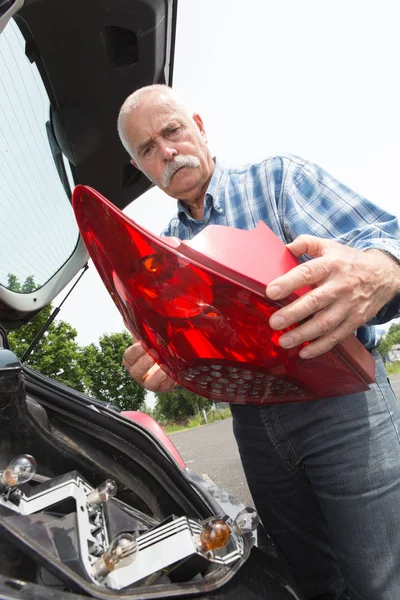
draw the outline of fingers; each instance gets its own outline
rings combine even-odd
[[[266,289],[266,296],[273,300],[279,300],[287,297],[297,290],[303,287],[315,285],[323,280],[328,278],[331,272],[331,264],[323,258],[316,258],[306,262],[295,267],[285,274],[271,282]]]
[[[139,342],[140,349],[135,349],[136,343],[132,348],[133,350],[130,355],[128,361],[126,358],[126,354],[128,351],[124,354],[123,364],[127,369],[132,378],[139,382],[137,383],[143,384],[146,375],[150,368],[154,366],[155,362],[153,358],[143,348]]]
[[[172,390],[175,386],[175,381],[167,375],[144,348],[140,342],[136,342],[125,351],[123,358],[123,364],[132,378],[145,388],[154,392],[167,392]]]
[[[293,329],[284,333],[279,340],[280,346],[287,349],[293,348],[308,342],[307,346],[300,351],[301,358],[311,358],[329,350],[350,335],[359,325],[359,319],[358,312],[349,310],[348,302],[342,296],[341,291],[328,283],[307,293],[273,314],[269,322],[272,329],[281,330],[296,324]]]
[[[298,258],[305,254],[315,259],[314,260],[304,263],[294,268],[284,275],[271,282],[266,289],[266,294],[270,299],[275,300],[283,299],[302,287],[314,285],[325,279],[330,275],[332,266],[331,261],[323,259],[328,251],[342,249],[341,245],[334,241],[309,235],[300,235],[291,243],[286,246],[289,251]]]
[[[337,245],[337,242],[330,240],[310,235],[300,235],[292,242],[286,246],[289,251],[297,257],[299,257],[305,254],[312,257],[319,257],[323,256],[327,249]]]
[[[141,343],[135,340],[134,344],[127,348],[124,353],[123,358],[123,364],[128,371],[130,371],[130,369],[139,358],[145,356],[146,352]]]
[[[176,386],[176,382],[170,377],[167,374],[156,362],[149,370],[145,376],[144,381],[144,387],[149,390],[154,392],[158,392],[165,393],[171,391]]]
[[[271,317],[269,323],[272,328],[276,330],[280,330],[296,324],[326,308],[334,302],[338,302],[339,309],[341,309],[340,294],[336,288],[328,283],[323,286],[315,288],[306,294],[291,302],[291,303],[275,312]],[[332,323],[330,327],[336,326],[342,319],[339,314],[336,322]]]
[[[318,338],[313,342],[302,348],[299,354],[301,358],[306,359],[312,358],[321,355],[335,347],[339,343],[345,340],[348,336],[352,334],[353,330],[347,321],[345,321],[338,327],[329,333]]]
[[[279,340],[279,344],[284,348],[288,349],[319,338],[324,338],[323,347],[328,346],[330,338],[332,341],[332,345],[340,341],[335,333],[339,329],[343,330],[346,336],[350,334],[353,330],[352,324],[340,306],[335,304],[326,309],[315,314],[313,318],[306,321],[297,327],[283,334]]]

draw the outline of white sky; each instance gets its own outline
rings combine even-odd
[[[293,153],[318,163],[344,183],[400,217],[398,179],[400,152],[400,96],[398,82],[400,47],[396,1],[344,0],[202,0],[179,0],[174,86],[189,106],[203,117],[211,150],[227,164],[246,163],[279,153]],[[78,329],[78,343],[85,344],[95,341],[103,333],[123,330],[123,325],[118,312],[92,266],[64,307],[60,316]],[[175,202],[155,188],[133,203],[126,211],[136,221],[158,234],[175,211]]]

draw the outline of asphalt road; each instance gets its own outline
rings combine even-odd
[[[199,475],[206,474],[220,487],[233,495],[247,505],[253,505],[241,464],[235,440],[232,431],[232,418],[217,422],[198,428],[170,434],[171,439],[181,454],[188,467]],[[400,375],[392,375],[390,378],[392,386],[400,402]]]
[[[171,434],[170,437],[180,453],[188,468],[200,475],[206,474],[220,487],[234,496],[245,504],[253,506],[234,437],[232,431],[232,417],[221,421],[217,421],[211,424],[196,428]]]

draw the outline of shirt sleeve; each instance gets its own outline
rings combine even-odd
[[[285,232],[288,239],[292,240],[303,233],[331,239],[364,251],[372,248],[384,251],[400,262],[400,230],[397,218],[345,186],[317,165],[307,162],[292,170],[293,176],[284,178],[281,194],[282,210]],[[399,315],[400,303],[400,293],[391,302],[384,306],[369,324],[385,323]]]

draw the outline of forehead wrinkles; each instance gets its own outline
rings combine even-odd
[[[183,115],[177,112],[175,107],[171,107],[163,105],[159,107],[153,105],[149,110],[145,109],[141,111],[139,107],[132,111],[127,129],[135,147],[138,147],[145,142],[151,141],[163,133],[163,130],[167,128],[171,123],[182,123],[186,121]]]
[[[162,94],[154,97],[154,95],[143,99],[141,103],[132,111],[132,115],[137,114],[138,118],[144,123],[148,122],[154,128],[158,126],[162,127],[169,119],[178,119],[181,121],[188,121],[188,117],[183,109],[176,102],[176,101],[167,94]]]

